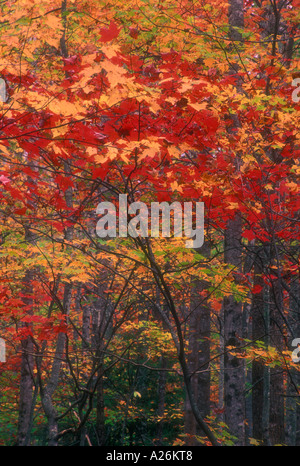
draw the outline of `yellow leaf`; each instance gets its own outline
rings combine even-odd
[[[70,102],[63,100],[58,100],[54,99],[56,100],[51,101],[48,107],[53,113],[59,114],[65,116],[70,116],[77,117],[75,116],[81,113],[84,112],[84,108],[82,107],[78,104],[74,104]]]
[[[147,148],[143,149],[141,154],[139,156],[139,161],[147,157],[154,157],[159,151],[160,153],[160,144],[157,142],[152,142]]]
[[[295,172],[296,174],[300,174],[300,166],[299,166],[295,164],[295,165],[292,166],[292,169],[296,171]]]
[[[91,78],[94,74],[100,74],[102,70],[102,66],[99,64],[94,64],[92,59],[96,58],[96,54],[90,54],[85,57],[84,57],[86,61],[88,57],[90,61],[86,62],[88,63],[82,63],[88,65],[80,74],[79,87],[84,88],[87,84],[87,83]]]
[[[108,45],[102,45],[101,49],[104,54],[105,54],[108,59],[110,59],[115,56],[117,55],[117,54],[120,50],[119,46],[116,44],[117,45],[112,45],[106,46]]]
[[[177,101],[178,100],[174,97],[170,97],[172,96],[168,97],[165,99],[166,102],[170,102],[172,105],[176,105],[175,104]]]
[[[62,20],[54,15],[47,15],[44,17],[45,21],[45,22],[52,30],[57,32],[58,31],[62,30]]]
[[[59,43],[59,37],[54,37],[48,36],[46,39],[47,44],[53,47],[58,47]]]
[[[192,89],[195,85],[199,84],[203,84],[207,85],[208,84],[205,80],[199,79],[201,80],[191,80],[191,79],[187,77],[183,77],[181,81],[181,85],[179,91],[182,93]]]
[[[6,146],[5,146],[1,144],[0,145],[0,152],[5,154],[11,156],[11,154]]]
[[[127,78],[123,77],[126,73],[125,69],[119,66],[114,64],[110,61],[106,59],[101,62],[102,68],[106,71],[108,80],[109,80],[111,87],[115,87],[119,84],[126,83]]]
[[[197,111],[203,110],[206,109],[207,105],[207,103],[206,102],[198,103],[193,103],[189,102],[189,105]]]
[[[108,159],[108,157],[101,154],[97,154],[99,155],[96,155],[94,159],[95,161],[96,162],[100,164],[105,163]]]
[[[97,148],[96,151],[96,155],[95,153],[93,149],[95,148],[90,148],[90,154],[91,154],[95,155],[94,158],[95,162],[100,163],[100,164],[105,162],[110,159],[111,160],[115,160],[113,159],[117,158],[119,152],[118,148],[111,146],[103,146],[106,148],[106,152],[104,156],[104,154],[98,154]],[[127,158],[126,161],[128,161]]]
[[[120,152],[120,157],[125,163],[129,163],[129,158],[125,155],[123,151]]]
[[[250,444],[256,446],[257,446],[261,445],[261,441],[258,440],[253,438],[249,438]]]
[[[207,58],[203,60],[205,66],[208,66],[210,69],[215,63],[215,59],[211,58]]]
[[[126,96],[124,93],[124,91],[118,88],[112,90],[114,91],[107,95],[102,95],[98,101],[100,105],[104,104],[106,105],[104,106],[111,107],[121,102]]]
[[[286,186],[288,186],[289,187],[291,192],[297,192],[299,191],[299,187],[297,183],[293,182],[286,182]]]
[[[228,209],[234,210],[232,209],[237,209],[239,208],[239,204],[236,202],[230,202],[228,206]]]
[[[179,192],[182,192],[182,189],[179,184],[175,181],[173,182],[170,183],[170,184],[172,191],[176,191],[175,190]]]
[[[171,157],[173,157],[177,159],[179,158],[182,153],[182,150],[179,148],[174,146],[170,146],[169,148],[168,146],[168,151]]]
[[[53,137],[55,138],[63,136],[68,130],[68,126],[66,125],[62,125],[64,126],[60,126],[51,129]]]
[[[97,148],[95,147],[90,147],[90,146],[86,148],[86,153],[90,156],[88,157],[94,158],[94,157],[98,152]]]
[[[161,108],[160,106],[157,102],[153,101],[152,102],[149,106],[151,112],[152,111],[153,113],[157,113]]]

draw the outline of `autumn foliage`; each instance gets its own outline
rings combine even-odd
[[[0,335],[6,345],[6,362],[0,362],[0,445],[248,445],[299,444],[299,364],[291,359],[293,339],[300,338],[299,313],[299,97],[294,83],[299,75],[299,0],[225,1],[116,0],[112,2],[74,0],[2,1],[0,77],[6,82],[6,100],[0,103],[0,265]],[[103,201],[117,203],[119,194],[127,194],[129,202],[205,202],[205,239],[202,249],[186,249],[184,238],[98,238],[96,206]]]

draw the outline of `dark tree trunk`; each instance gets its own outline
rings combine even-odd
[[[261,291],[254,293],[252,297],[252,307],[251,311],[252,323],[252,339],[255,345],[257,341],[265,341],[266,330],[264,310],[264,283],[262,275],[263,269],[263,263],[262,258],[257,247],[255,256],[254,269],[254,276],[253,287],[260,287]],[[263,441],[263,415],[262,417],[264,402],[264,364],[260,361],[254,360],[252,364],[252,408],[253,438],[261,442]]]
[[[203,418],[210,415],[210,399],[211,387],[210,364],[210,333],[211,329],[210,314],[210,306],[206,303],[201,304],[200,316],[199,349],[198,366],[199,370],[198,375],[198,402],[199,410]],[[202,431],[200,435],[204,435]]]
[[[195,400],[199,399],[198,398],[198,378],[196,372],[198,368],[199,346],[199,318],[199,313],[194,310],[191,315],[189,319],[188,340],[188,348],[187,363],[189,374],[192,374],[190,378],[191,389]],[[192,446],[199,445],[195,437],[196,433],[196,428],[197,424],[196,421],[189,398],[186,396],[185,405],[185,444],[188,446]]]
[[[245,397],[244,393],[245,387],[245,372],[243,359],[238,357],[238,349],[242,340],[243,326],[243,310],[242,303],[237,301],[233,295],[224,298],[223,306],[224,316],[224,343],[225,347],[224,368],[224,390],[225,420],[231,434],[236,437],[235,445],[244,445],[245,439]],[[234,219],[229,221],[225,233],[225,263],[235,266],[235,273],[241,272],[241,263],[242,259],[240,238],[241,240],[241,219],[238,214]],[[227,350],[228,346],[235,347],[236,351],[232,354]]]
[[[210,329],[211,325],[210,306],[200,293],[207,288],[207,282],[196,277],[192,288],[191,307],[191,313],[189,319],[189,331],[188,335],[189,347],[189,352],[187,360],[188,365],[191,376],[191,384],[195,400],[196,400],[200,414],[204,418],[210,414],[210,372],[209,368],[210,352]],[[195,436],[203,436],[204,434],[197,424],[188,399],[186,400],[185,413],[185,421],[186,445],[200,445]],[[209,257],[210,248],[208,243],[205,243],[199,251],[200,254],[207,258]]]
[[[21,341],[21,361],[20,382],[19,405],[18,433],[17,440],[17,444],[20,446],[26,446],[30,444],[30,439],[34,406],[33,402],[34,392],[34,347],[32,338],[29,334],[26,338]],[[24,304],[27,308],[27,315],[33,315],[33,296],[32,281],[34,278],[34,268],[27,271],[23,280],[23,300]],[[29,247],[34,244],[35,238],[29,226],[25,224],[25,240],[28,246]],[[32,328],[32,324],[28,323],[23,323],[22,326],[31,332]],[[31,163],[31,167],[34,171],[35,168]]]
[[[30,444],[30,436],[32,424],[33,394],[33,384],[34,380],[33,373],[34,364],[33,351],[34,350],[33,345],[32,338],[29,336],[21,342],[21,364],[20,383],[19,406],[18,434],[17,443],[18,446],[26,446]]]
[[[91,319],[91,345],[95,361],[94,363],[97,368],[96,389],[96,425],[97,441],[99,446],[104,446],[106,439],[104,404],[103,368],[103,351],[105,344],[106,335],[109,329],[110,313],[110,303],[104,292],[107,286],[107,277],[104,275],[102,282],[98,286],[96,292],[97,298],[94,304],[90,307]]]
[[[164,422],[163,418],[165,409],[166,387],[167,377],[167,373],[165,369],[167,369],[167,363],[166,359],[163,354],[160,358],[160,368],[163,369],[159,372],[158,389],[158,403],[157,414],[160,419],[158,423],[157,432],[158,445],[163,445],[163,430]]]
[[[294,446],[299,445],[300,429],[300,403],[299,405],[300,397],[300,372],[295,369],[291,369],[288,374],[287,384],[286,411],[286,420],[285,424],[286,428],[285,435],[285,443],[289,446]],[[293,277],[290,284],[289,309],[289,324],[293,334],[289,334],[290,340],[290,345],[292,345],[294,338],[300,338],[300,324],[299,320],[300,304],[300,289],[298,276]],[[295,349],[294,345],[291,349]]]
[[[96,397],[96,427],[98,446],[104,446],[106,438],[105,427],[104,394],[103,385],[103,381],[102,368],[100,368],[98,372],[97,392]]]
[[[245,445],[245,372],[243,360],[238,357],[238,350],[243,334],[243,308],[242,303],[237,301],[233,295],[224,298],[223,304],[224,320],[224,347],[225,351],[224,362],[224,389],[225,421],[228,426],[230,432],[235,438],[235,445]],[[242,247],[241,243],[242,221],[240,214],[236,213],[234,217],[228,221],[225,231],[224,244],[224,257],[225,263],[234,266],[234,277],[237,277],[242,271]],[[240,29],[244,28],[244,7],[243,0],[230,0],[228,5],[229,37],[231,40],[230,46],[231,51],[237,52],[242,42],[242,35]],[[237,129],[240,125],[237,116],[233,114],[232,119],[232,126],[227,130],[230,132]],[[231,62],[230,74],[237,75],[239,70],[239,63]],[[235,154],[235,164],[237,173],[239,169],[239,154]],[[230,354],[227,349],[229,345],[237,348],[234,354]],[[237,77],[236,91],[240,93],[240,84],[238,76]]]
[[[284,443],[284,369],[278,366],[270,369],[270,416],[269,433],[271,445],[281,444]],[[283,334],[285,326],[283,318],[283,300],[281,282],[279,279],[275,279],[272,285],[272,300],[270,316],[270,344],[280,352],[284,349],[284,341]]]

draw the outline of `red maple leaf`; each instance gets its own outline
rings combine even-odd
[[[101,28],[100,33],[101,31],[101,41],[103,42],[107,42],[111,41],[117,37],[118,37],[120,30],[117,26],[112,20],[108,28]]]
[[[263,289],[262,286],[261,286],[257,284],[253,286],[252,290],[252,294],[259,294],[262,290]]]

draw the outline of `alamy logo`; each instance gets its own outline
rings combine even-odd
[[[0,362],[5,362],[6,360],[6,349],[5,342],[1,337],[0,340]]]
[[[292,344],[293,348],[295,345],[296,347],[292,352],[292,360],[294,363],[298,363],[300,360],[300,355],[299,357],[300,351],[300,338],[295,338],[294,340],[293,338]]]
[[[111,202],[103,202],[99,203],[96,210],[97,214],[103,215],[96,224],[96,233],[100,238],[111,237],[127,237],[129,233],[132,238],[152,236],[150,237],[160,237],[160,223],[161,225],[161,237],[171,237],[171,224],[173,223],[173,231],[174,237],[181,237],[184,235],[187,239],[185,244],[187,248],[198,248],[202,246],[204,241],[204,202],[195,202],[195,221],[193,222],[193,202],[184,202],[182,207],[181,202],[175,201],[171,204],[167,202],[152,202],[150,211],[145,203],[140,201],[134,202],[128,206],[127,199],[127,194],[119,194],[118,224],[118,234],[117,231],[117,213],[115,205]],[[173,222],[171,217],[171,210],[173,213]],[[129,219],[129,215],[135,215]]]
[[[6,102],[7,98],[6,89],[6,83],[4,79],[0,78],[0,101],[5,102]]]
[[[300,96],[298,95],[300,92],[300,78],[294,78],[292,82],[292,86],[296,87],[296,89],[292,92],[292,98],[293,102],[298,103],[300,100]],[[297,87],[295,86],[299,86]]]

